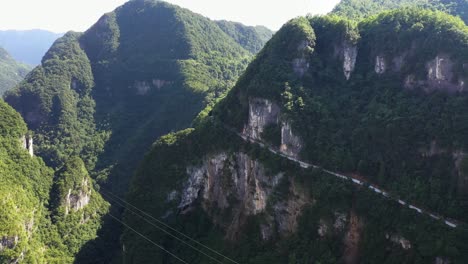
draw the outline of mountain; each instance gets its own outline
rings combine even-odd
[[[358,23],[334,15],[294,19],[282,27],[250,64],[233,89],[195,127],[161,137],[146,156],[134,176],[127,201],[138,208],[126,207],[124,218],[127,228],[122,236],[125,263],[148,263],[161,259],[166,263],[178,263],[177,259],[140,238],[135,232],[164,245],[166,250],[191,263],[207,263],[214,258],[223,263],[466,263],[468,259],[468,176],[468,115],[468,27],[460,19],[441,12],[416,9],[404,9],[383,13]]]
[[[62,257],[57,249],[59,263],[107,263],[117,258],[120,250],[118,243],[121,227],[118,221],[122,210],[115,204],[109,209],[92,187],[98,186],[103,194],[104,190],[123,196],[128,189],[130,180],[138,164],[154,141],[162,135],[185,128],[202,121],[211,111],[211,107],[224,96],[243,72],[254,54],[244,48],[232,37],[224,32],[217,23],[190,11],[161,1],[149,0],[133,0],[104,15],[85,33],[69,32],[55,42],[43,57],[41,65],[37,67],[15,88],[5,95],[5,101],[21,114],[32,134],[35,144],[35,154],[43,159],[46,165],[55,171],[49,202],[50,221],[56,226],[59,233],[69,240],[61,241],[67,246]],[[101,218],[101,223],[90,221],[86,228],[82,223],[88,218],[69,217],[68,194],[79,196],[74,200],[90,202],[83,212],[95,212],[93,217],[100,217],[105,212],[110,211],[108,217]],[[258,33],[244,36],[245,43],[257,43],[265,40],[267,31],[257,27]]]
[[[240,23],[223,20],[216,22],[221,29],[243,47],[251,52],[255,54],[260,51],[268,40],[272,38],[273,32],[267,28],[263,26],[256,26],[254,27],[250,26],[246,26]]]
[[[70,32],[55,42],[43,59],[42,65],[34,69],[22,84],[6,96],[6,101],[21,113],[28,125],[35,133],[38,154],[51,166],[57,168],[70,156],[82,156],[88,169],[102,182],[106,182],[109,173],[115,176],[113,184],[124,190],[136,164],[153,142],[161,135],[188,127],[200,111],[212,104],[229,89],[246,66],[252,55],[221,30],[215,22],[182,8],[161,1],[137,0],[128,3],[105,15],[85,33]]]
[[[354,19],[358,19],[379,13],[383,11],[405,7],[414,7],[427,8],[444,11],[454,15],[459,16],[468,24],[468,0],[342,0],[334,9],[332,13]]]
[[[64,34],[59,33],[55,33],[43,30],[39,30],[12,30],[0,31],[0,46],[4,47],[17,61],[34,66],[40,64],[42,58],[48,49],[52,46],[53,42]]]
[[[94,239],[101,224],[101,218],[107,211],[108,205],[94,189],[83,163],[79,158],[72,158],[57,174],[54,181],[54,171],[46,166],[42,160],[34,155],[33,141],[29,135],[25,124],[20,115],[4,102],[0,100],[0,169],[1,173],[0,190],[0,263],[70,263],[78,250],[88,241]]]
[[[30,70],[29,66],[16,62],[10,55],[7,51],[0,47],[0,97],[6,91],[11,88],[12,88],[22,80]]]

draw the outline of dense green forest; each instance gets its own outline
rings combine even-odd
[[[453,15],[460,16],[467,24],[468,20],[468,0],[342,0],[334,9],[331,13],[353,19],[360,19],[371,15],[375,15],[383,11],[388,10],[406,7],[412,7],[427,8],[447,12]]]
[[[468,263],[468,89],[468,36],[466,0],[375,1],[343,0],[330,15],[301,17],[290,20],[275,34],[263,26],[251,27],[228,21],[213,21],[186,9],[158,0],[133,0],[102,16],[87,32],[69,32],[55,42],[35,68],[16,86],[10,85],[0,106],[0,263],[178,263],[176,256],[190,263],[351,263]],[[301,167],[284,155],[363,180],[362,186],[334,178],[318,169]],[[22,67],[0,48],[0,80],[8,65]],[[398,202],[398,198],[416,205],[428,213],[422,215]],[[390,199],[369,190],[370,183],[387,192]],[[262,144],[247,143],[246,138],[253,138]],[[445,219],[458,226],[453,228],[446,224]]]
[[[0,263],[72,263],[75,255],[84,244],[96,237],[96,233],[101,225],[101,218],[107,211],[108,205],[95,190],[82,161],[76,157],[69,160],[54,177],[54,171],[50,168],[38,157],[32,157],[22,145],[28,134],[26,126],[20,115],[4,102],[0,100],[0,199],[2,206],[0,206]],[[85,195],[87,198],[78,203]]]
[[[294,19],[277,32],[247,69],[234,87],[195,128],[167,135],[158,140],[137,171],[129,195],[129,202],[170,224],[240,263],[431,263],[437,261],[464,263],[468,260],[466,223],[468,219],[468,187],[465,170],[468,128],[466,124],[467,100],[465,81],[468,76],[465,65],[468,60],[468,28],[462,20],[442,12],[410,8],[380,14],[357,23],[334,15]],[[252,125],[268,120],[274,108],[274,104],[280,109],[279,117],[259,137],[273,145],[283,145],[286,123],[292,127],[288,130],[301,140],[299,158],[335,171],[357,175],[379,186],[393,195],[451,219],[459,219],[460,227],[455,229],[368,191],[311,169],[307,170],[256,145],[247,143],[230,130],[245,133],[254,113],[259,115]],[[209,263],[209,258],[178,242],[172,237],[146,224],[144,219],[127,208],[125,222],[155,241],[161,241],[178,256],[193,263]],[[144,263],[154,259],[164,259],[165,263],[177,263],[175,259],[155,249],[127,228],[122,238],[126,248],[124,259],[130,263]],[[251,209],[249,203],[262,204],[262,197],[266,200],[265,208],[259,212]],[[245,176],[251,189],[239,192],[240,182]],[[251,110],[262,105],[255,98],[268,99],[265,110]],[[449,61],[446,66],[439,66],[440,56]],[[282,177],[277,185],[270,186],[277,177]],[[433,67],[444,74],[432,75]],[[298,215],[292,213],[301,208]]]
[[[65,256],[77,256],[82,263],[97,261],[106,262],[118,257],[120,227],[113,220],[102,230],[97,239],[93,240],[101,223],[97,221],[107,207],[99,195],[92,190],[92,185],[97,184],[120,195],[124,195],[137,165],[151,145],[159,136],[188,127],[197,116],[201,120],[211,108],[234,84],[254,55],[273,33],[262,27],[248,27],[232,22],[218,23],[179,7],[161,1],[145,0],[134,0],[101,17],[98,22],[84,33],[69,32],[55,42],[42,59],[42,64],[34,69],[19,85],[5,95],[5,100],[20,113],[31,130],[35,145],[35,154],[41,157],[47,165],[56,171],[51,197],[50,219],[60,234],[71,233],[63,242]],[[77,193],[88,193],[97,200],[91,199],[83,214],[94,213],[87,226],[78,228],[84,218],[63,216],[68,209],[58,206],[69,185],[78,188],[81,182],[76,182],[70,175],[86,179],[86,188],[77,189]],[[119,217],[121,210],[117,208],[112,212]],[[89,241],[85,246],[81,241]]]
[[[19,63],[13,59],[9,53],[4,49],[0,46],[0,96],[9,89],[11,89],[23,79],[30,70],[29,66]]]
[[[272,36],[273,32],[267,28],[263,26],[246,26],[240,23],[222,20],[216,22],[221,29],[243,47],[248,50],[252,53],[255,54],[261,50],[265,44]]]
[[[87,168],[100,183],[109,183],[120,192],[124,191],[135,166],[154,140],[166,133],[187,127],[202,109],[211,105],[233,85],[238,75],[243,71],[252,55],[218,27],[216,23],[189,11],[160,1],[139,0],[131,1],[113,12],[106,14],[92,27],[84,33],[69,32],[57,41],[44,57],[42,65],[36,68],[17,88],[6,95],[6,101],[19,111],[35,134],[37,152],[51,167],[58,168],[71,156],[81,156]],[[255,34],[251,45],[260,45],[259,35]],[[107,181],[110,173],[113,181]],[[247,41],[252,36],[245,36]]]

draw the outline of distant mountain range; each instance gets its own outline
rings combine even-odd
[[[22,80],[31,69],[30,66],[20,63],[14,60],[10,54],[4,49],[0,46],[0,96],[7,90],[13,87]]]
[[[2,47],[12,55],[14,59],[20,62],[35,66],[41,63],[41,59],[56,39],[64,35],[61,33],[55,33],[44,30],[35,29],[33,30],[12,30],[0,31],[0,47]]]

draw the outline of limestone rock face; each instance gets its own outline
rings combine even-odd
[[[307,41],[302,41],[298,46],[298,50],[301,54],[301,56],[297,58],[294,59],[292,63],[294,73],[300,77],[301,77],[306,73],[309,68],[310,65],[305,55],[307,50],[310,49],[310,43]]]
[[[22,148],[26,150],[27,150],[31,157],[35,156],[34,155],[34,153],[33,138],[30,136],[23,136],[21,139],[22,144]]]
[[[145,81],[136,81],[134,85],[134,87],[136,90],[137,95],[146,95],[151,89],[151,87],[149,83]]]
[[[299,154],[303,146],[303,144],[300,138],[294,134],[291,128],[291,126],[288,122],[284,122],[281,129],[281,142],[280,151],[285,154],[292,157],[297,158],[299,157]]]
[[[386,64],[385,59],[384,57],[379,55],[379,56],[376,57],[375,67],[375,71],[377,74],[381,74],[385,73],[387,67]]]
[[[353,71],[354,71],[355,66],[358,53],[357,46],[353,45],[347,41],[346,40],[343,44],[342,48],[343,64],[343,68],[344,74],[347,80],[349,80]]]
[[[75,212],[80,210],[84,208],[85,206],[89,204],[91,196],[91,188],[90,184],[87,179],[83,179],[82,183],[80,188],[74,192],[73,191],[72,189],[69,189],[65,199],[65,213],[67,214],[72,210]]]
[[[414,74],[408,75],[405,80],[405,88],[410,89],[420,88],[427,93],[435,91],[444,91],[448,93],[453,93],[466,91],[465,79],[458,79],[454,72],[455,64],[448,55],[444,54],[438,54],[433,60],[429,61],[426,65],[427,75],[426,80],[417,80]]]
[[[291,198],[276,202],[271,210],[267,210],[267,205],[276,187],[285,178],[282,173],[274,175],[268,174],[262,164],[243,153],[235,153],[231,154],[222,153],[205,158],[200,166],[191,167],[187,168],[188,179],[184,185],[178,208],[186,214],[196,202],[200,202],[204,210],[213,217],[214,222],[226,228],[227,238],[234,239],[245,222],[248,216],[256,215],[265,213],[268,220],[261,228],[261,235],[264,239],[268,239],[273,235],[273,231],[277,230],[281,233],[290,233],[296,230],[298,218],[304,205],[308,202],[304,195],[292,185],[289,190]],[[226,214],[230,216],[226,218],[222,218]]]
[[[449,264],[451,263],[450,260],[449,260],[446,258],[441,257],[437,257],[435,261],[434,260],[434,264]]]
[[[449,82],[452,80],[453,76],[453,63],[450,58],[446,55],[438,55],[435,59],[427,64],[428,74],[428,80],[435,81],[444,82],[442,81]]]
[[[250,98],[249,101],[249,116],[248,123],[244,129],[243,134],[249,137],[257,140],[261,140],[261,135],[267,125],[273,124],[277,124],[279,120],[280,109],[278,105],[270,100],[257,98]]]
[[[347,264],[353,264],[358,263],[359,253],[359,246],[361,242],[362,230],[364,225],[362,219],[353,211],[351,211],[350,216],[349,226],[346,234],[344,238],[344,242],[345,246],[343,257],[344,256],[343,262]]]
[[[184,188],[179,208],[183,209],[191,205],[200,197],[203,201],[204,206],[207,208],[216,207],[220,209],[224,209],[232,205],[228,201],[230,196],[240,202],[248,215],[255,215],[263,211],[266,207],[266,200],[272,190],[279,182],[283,175],[281,174],[270,177],[266,175],[264,168],[259,162],[251,159],[245,153],[238,153],[228,156],[225,152],[205,159],[202,166],[196,167],[190,167],[186,170],[189,177]]]
[[[452,154],[455,162],[455,165],[457,177],[457,183],[458,191],[461,193],[468,193],[468,176],[464,170],[463,172],[463,163],[468,159],[468,155],[467,153],[460,150],[456,151],[455,150]]]
[[[412,246],[411,242],[403,237],[398,235],[394,235],[386,234],[386,238],[395,243],[395,244],[399,244],[404,250],[408,250],[412,248]]]

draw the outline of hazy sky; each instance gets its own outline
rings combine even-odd
[[[69,30],[83,31],[90,27],[103,14],[113,10],[128,0],[1,0],[0,9],[0,29],[31,29],[38,28],[58,32],[65,32]],[[248,25],[264,25],[272,29],[276,30],[284,23],[291,18],[309,13],[316,14],[321,14],[329,12],[339,0],[169,0],[167,1],[184,7],[213,19],[223,19],[241,22]]]

